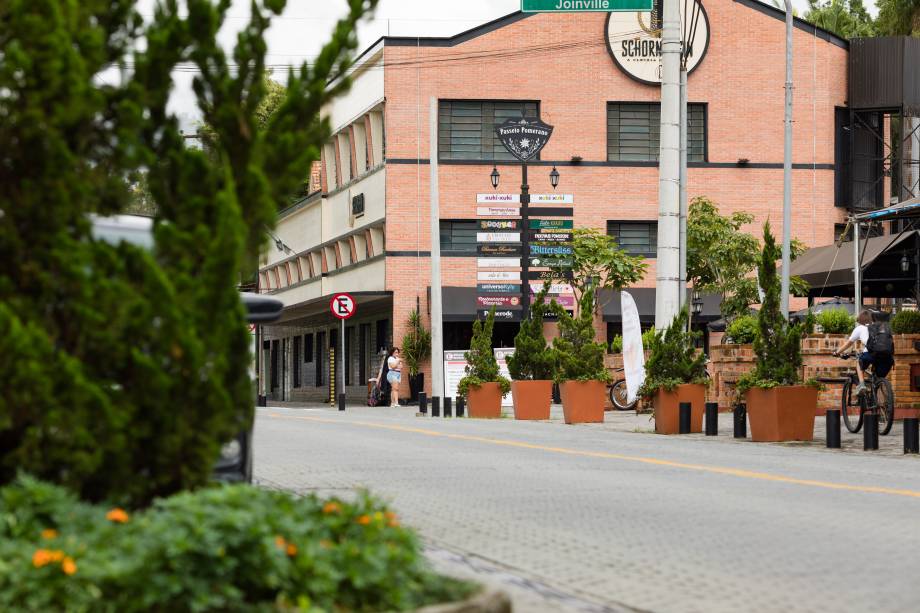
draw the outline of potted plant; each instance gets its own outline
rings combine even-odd
[[[507,358],[507,364],[512,379],[511,386],[515,419],[526,420],[549,420],[550,413],[555,358],[545,339],[543,332],[544,315],[549,306],[544,303],[549,284],[545,284],[543,288],[534,298],[530,307],[529,318],[522,322],[519,332],[515,338],[515,353]]]
[[[688,401],[691,405],[691,432],[702,432],[707,375],[706,370],[706,355],[695,348],[694,340],[702,334],[687,330],[689,315],[686,306],[674,319],[668,328],[651,337],[649,347],[650,352],[646,365],[646,378],[638,393],[644,398],[652,399],[656,432],[662,434],[675,434],[679,432],[679,405]]]
[[[588,288],[579,299],[578,314],[575,318],[553,303],[554,309],[558,312],[560,336],[554,340],[553,346],[556,359],[556,379],[560,384],[565,424],[603,422],[607,383],[611,377],[604,363],[605,343],[596,342],[594,324],[594,289]]]
[[[494,324],[495,310],[493,306],[484,322],[477,319],[474,323],[470,350],[465,355],[468,364],[465,370],[465,376],[459,381],[458,391],[468,401],[468,415],[472,418],[501,418],[501,398],[510,391],[511,382],[500,374],[499,367],[492,348],[492,336]]]
[[[410,391],[410,401],[418,401],[418,395],[424,388],[424,374],[420,372],[421,364],[430,357],[431,347],[431,333],[424,327],[419,310],[415,308],[409,315],[407,330],[402,339],[402,358],[408,372],[408,379]]]
[[[755,366],[753,371],[738,379],[737,389],[746,399],[753,441],[809,441],[813,439],[814,423],[819,387],[815,382],[804,383],[799,375],[802,364],[801,345],[801,327],[786,320],[780,309],[780,286],[775,263],[779,253],[768,222],[764,227],[764,242],[758,276],[764,295],[762,306],[758,315],[758,331],[754,342]]]

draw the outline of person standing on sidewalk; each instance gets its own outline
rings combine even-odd
[[[391,389],[390,398],[390,406],[399,406],[399,388],[401,380],[402,361],[400,357],[400,350],[396,347],[391,347],[387,360],[388,371],[386,377]]]

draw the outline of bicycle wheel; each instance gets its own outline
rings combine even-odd
[[[852,433],[858,433],[862,427],[863,417],[863,412],[860,400],[855,394],[852,380],[847,380],[844,384],[841,400],[841,413],[845,425],[848,431]]]
[[[618,380],[610,389],[610,399],[612,403],[617,410],[631,410],[635,407],[637,399],[630,403],[627,400],[627,389],[625,380]]]
[[[875,383],[875,393],[878,411],[879,431],[879,435],[887,435],[890,431],[893,425],[894,419],[894,394],[890,382],[886,379],[877,379]]]

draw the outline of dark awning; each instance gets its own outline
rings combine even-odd
[[[627,290],[635,300],[639,314],[640,322],[644,324],[654,324],[655,318],[655,310],[656,288],[632,288]],[[602,305],[603,311],[603,320],[607,322],[622,323],[622,315],[619,291],[602,290],[598,294],[598,298]],[[720,318],[721,296],[714,294],[702,294],[703,309],[701,314],[693,316],[694,322],[708,322]],[[688,305],[692,291],[688,290]]]
[[[852,286],[854,279],[854,247],[852,242],[845,242],[839,247],[831,245],[809,249],[792,263],[791,274],[802,278],[814,290],[843,286]],[[884,254],[896,248],[904,242],[917,236],[919,231],[913,230],[895,235],[887,235],[860,240],[860,246],[862,265],[864,271]]]

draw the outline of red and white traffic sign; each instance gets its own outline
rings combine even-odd
[[[340,293],[333,296],[330,303],[330,309],[333,315],[337,318],[343,320],[351,318],[356,313],[356,303],[353,297],[346,293]]]

